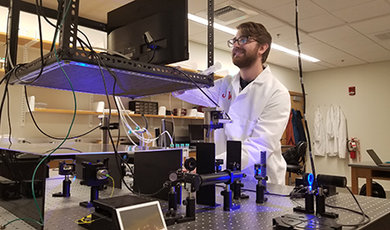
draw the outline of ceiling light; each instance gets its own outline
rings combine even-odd
[[[272,43],[271,48],[274,49],[290,54],[294,56],[299,56],[298,52],[287,48],[274,43]],[[305,60],[312,62],[319,62],[320,60],[315,58],[302,53],[301,52],[301,57],[304,61]]]
[[[227,33],[229,34],[236,35],[237,31],[236,29],[233,29],[222,25],[214,22],[214,28]],[[208,21],[207,20],[203,18],[192,14],[188,14],[188,19],[195,22],[202,24],[207,26],[208,25]]]
[[[287,53],[294,56],[299,56],[298,52],[279,45],[274,43],[272,43],[271,48],[274,49]],[[232,35],[236,35],[237,31],[236,29],[233,29],[214,22],[214,28]],[[208,21],[205,19],[201,17],[192,14],[188,14],[188,19],[195,22],[208,26]],[[305,54],[301,54],[301,58],[304,60],[312,62],[319,62],[320,60]]]

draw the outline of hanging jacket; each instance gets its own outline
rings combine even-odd
[[[295,143],[304,142],[306,142],[306,138],[304,129],[302,121],[303,117],[300,111],[292,109],[293,116],[292,121],[293,126],[294,136]]]
[[[313,136],[313,154],[316,155],[321,156],[325,156],[325,146],[326,142],[325,129],[325,124],[319,107],[317,107],[314,114]]]
[[[294,135],[293,124],[292,125],[293,114],[291,110],[288,122],[286,128],[286,145],[295,145],[296,141],[295,143]]]
[[[347,129],[347,121],[345,115],[342,110],[340,106],[339,105],[339,110],[340,116],[339,114],[340,120],[339,124],[338,137],[338,146],[339,152],[338,156],[341,158],[346,158],[348,152],[347,143],[348,136]]]
[[[339,106],[331,105],[327,113],[326,124],[326,145],[325,145],[327,156],[338,156],[341,158],[345,158],[346,156],[347,147],[346,143],[347,139],[347,134],[346,119],[344,114]]]

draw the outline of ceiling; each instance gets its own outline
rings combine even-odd
[[[312,56],[321,61],[314,63],[303,60],[303,71],[311,71],[364,64],[390,60],[390,0],[298,0],[299,16],[298,25],[302,53]],[[215,18],[215,21],[232,28],[245,21],[253,21],[262,23],[269,31],[273,38],[273,42],[291,49],[296,50],[295,21],[295,0],[214,0],[214,9],[217,10],[223,7],[231,6],[247,14],[238,20],[236,16],[231,20],[220,21]],[[80,16],[102,22],[106,22],[106,12],[132,1],[133,0],[80,0]],[[277,50],[272,50],[267,62],[293,69],[297,69],[297,58]],[[189,39],[195,42],[206,44],[206,27],[197,23],[189,21]],[[189,6],[189,13],[200,16],[205,16],[207,11],[207,0],[188,0]],[[215,30],[215,48],[230,51],[225,42],[233,36],[232,35]],[[56,8],[56,1],[44,0],[43,5],[50,8]],[[36,0],[23,0],[34,4]]]

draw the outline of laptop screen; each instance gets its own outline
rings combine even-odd
[[[367,152],[373,160],[377,165],[381,165],[383,163],[382,160],[381,160],[373,149],[368,149],[366,150]]]
[[[151,202],[143,203],[120,208],[116,208],[120,230],[138,230],[142,229],[159,230],[165,230],[167,229],[161,209],[160,205],[158,201],[153,201]]]

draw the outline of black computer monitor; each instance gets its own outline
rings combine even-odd
[[[204,125],[196,125],[190,124],[189,126],[188,124],[189,130],[189,134],[190,142],[191,144],[202,143],[204,142]]]
[[[188,46],[188,4],[187,0],[136,0],[132,2],[114,10],[108,13],[107,31],[108,35],[108,49],[119,52],[127,56],[133,60],[156,64],[167,64],[189,59]]]

